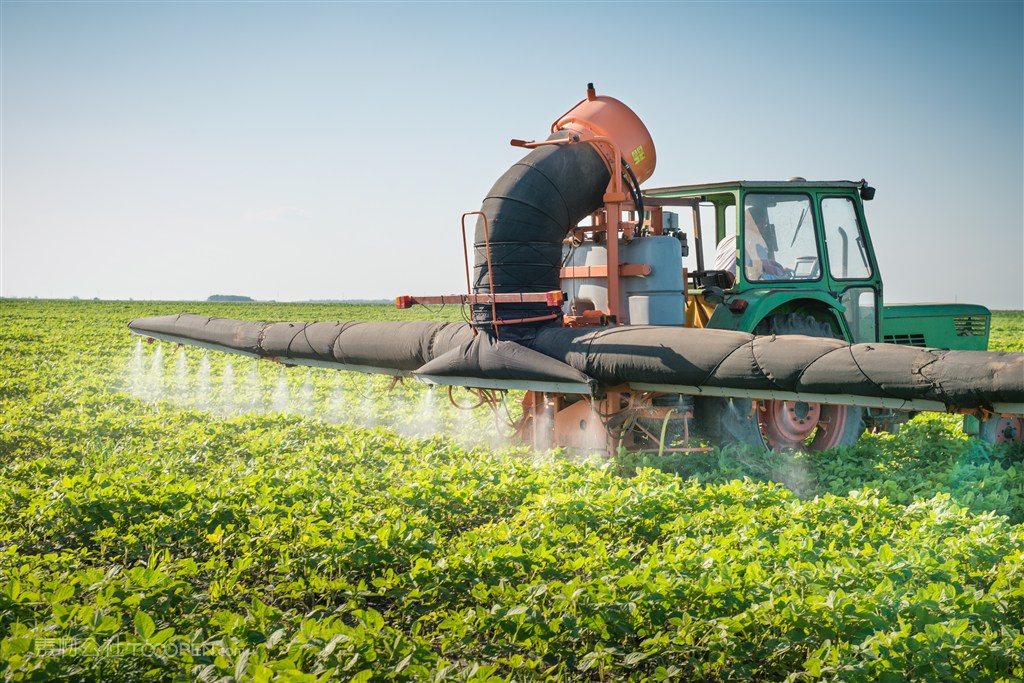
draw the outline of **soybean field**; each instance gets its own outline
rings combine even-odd
[[[895,434],[866,434],[852,447],[811,454],[766,454],[733,447],[695,454],[605,456],[534,451],[508,441],[505,423],[517,413],[513,396],[496,412],[459,410],[444,392],[408,382],[391,387],[388,378],[282,366],[162,343],[145,344],[125,328],[130,318],[187,312],[256,320],[462,319],[459,309],[398,311],[384,305],[183,303],[2,300],[0,318],[0,678],[9,681],[1018,681],[1024,679],[1024,450],[1018,445],[992,446],[964,434],[955,415],[920,415]],[[1024,312],[995,313],[992,350],[1024,350]]]

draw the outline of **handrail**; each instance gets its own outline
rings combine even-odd
[[[467,294],[472,295],[470,281],[468,259],[468,249],[465,230],[466,228],[465,220],[468,215],[478,215],[482,217],[484,226],[484,231],[486,255],[488,270],[488,283],[491,297],[492,317],[492,325],[496,339],[500,338],[498,332],[498,328],[495,295],[493,281],[493,272],[491,255],[489,243],[489,227],[487,216],[481,210],[462,213],[462,232],[464,248],[464,256],[467,286]]]

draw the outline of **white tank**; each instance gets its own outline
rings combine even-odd
[[[646,264],[651,266],[651,274],[647,276],[621,277],[619,309],[624,321],[634,325],[683,325],[685,318],[685,304],[681,246],[678,240],[670,236],[653,236],[634,239],[629,245],[620,241],[619,248],[622,264]],[[607,308],[607,288],[605,278],[574,278],[563,280],[563,289],[568,295],[565,311],[569,313],[572,299],[590,299],[598,310]],[[576,248],[565,247],[563,254],[565,267],[607,265],[607,250],[605,246],[587,242]]]

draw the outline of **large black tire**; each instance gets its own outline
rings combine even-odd
[[[751,401],[746,399],[712,398],[699,398],[696,403],[698,433],[720,445],[736,443],[752,445],[773,450],[784,450],[788,449],[816,451],[855,443],[865,429],[862,409],[849,406],[835,406],[775,401],[762,401],[757,411],[752,410]],[[838,338],[831,326],[806,314],[791,313],[767,318],[755,328],[755,335],[798,335]],[[809,442],[802,438],[805,428]],[[790,422],[780,425],[788,417]],[[787,431],[784,427],[797,427]]]
[[[718,445],[746,444],[769,449],[761,434],[751,400],[737,398],[697,397],[695,401],[695,430],[698,435]]]

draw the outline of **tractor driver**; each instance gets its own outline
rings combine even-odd
[[[775,242],[775,231],[769,220],[768,211],[770,200],[768,195],[748,194],[745,201],[745,241],[744,245],[745,263],[745,273],[748,280],[757,281],[780,280],[792,279],[792,273],[773,258],[778,248]]]
[[[772,258],[775,249],[771,248],[762,230],[764,227],[769,235],[773,235],[768,218],[768,210],[769,200],[767,195],[747,194],[745,205],[745,242],[744,247],[745,272],[748,280],[758,281],[792,279],[792,273]],[[720,241],[716,247],[715,269],[728,272],[736,279],[736,234],[731,234]]]

